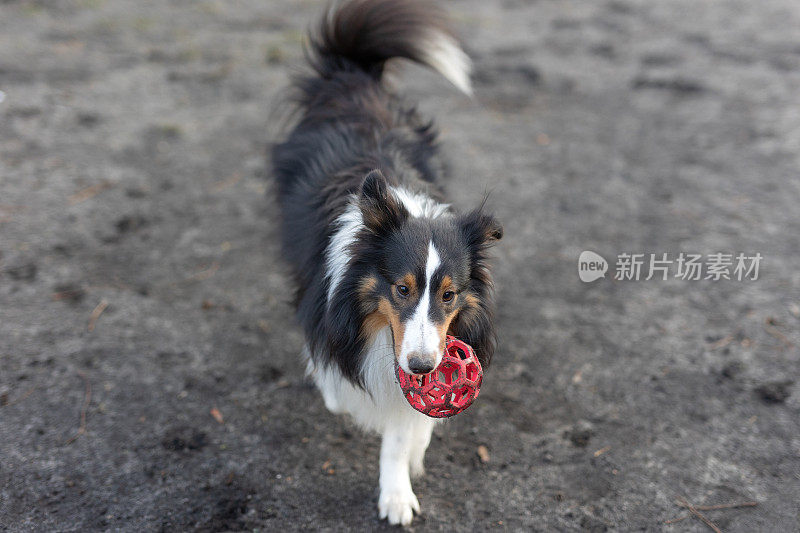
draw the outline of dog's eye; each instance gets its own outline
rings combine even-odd
[[[404,285],[397,285],[396,288],[397,292],[400,296],[404,298],[408,296],[410,291],[408,287]]]
[[[442,300],[445,302],[449,302],[453,300],[455,293],[452,291],[445,291],[442,296]]]

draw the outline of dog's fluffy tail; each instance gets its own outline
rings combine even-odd
[[[470,74],[471,62],[448,25],[448,20],[443,11],[431,2],[420,0],[348,0],[337,7],[328,11],[317,34],[311,36],[309,60],[321,77],[328,78],[337,72],[355,68],[365,71],[376,79],[381,78],[386,60],[397,57],[405,58],[425,65],[437,71],[466,94],[471,94]]]

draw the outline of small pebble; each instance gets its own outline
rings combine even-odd
[[[764,402],[772,404],[781,403],[785,402],[791,395],[789,388],[793,383],[793,381],[775,381],[762,384],[755,389],[756,392]]]
[[[490,457],[489,452],[487,447],[483,445],[479,445],[477,448],[477,454],[480,459],[481,463],[488,463],[490,459]]]

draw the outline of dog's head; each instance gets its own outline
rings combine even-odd
[[[483,365],[487,365],[493,353],[495,341],[492,320],[491,279],[487,264],[487,248],[502,237],[502,228],[495,218],[483,212],[482,207],[464,215],[457,215],[426,198],[402,197],[409,194],[391,187],[379,171],[372,171],[363,181],[357,200],[363,226],[351,248],[352,256],[345,279],[329,306],[328,327],[331,349],[363,349],[374,335],[388,325],[391,329],[394,358],[406,373],[421,374],[430,372],[441,362],[447,334],[451,334],[470,344]],[[358,346],[353,345],[354,335]]]

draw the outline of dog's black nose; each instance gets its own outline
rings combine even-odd
[[[434,368],[435,359],[430,357],[413,355],[409,357],[409,368],[413,374],[426,374],[432,371]]]

